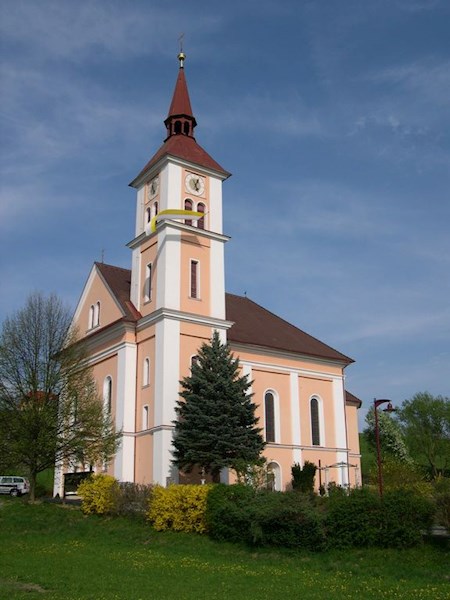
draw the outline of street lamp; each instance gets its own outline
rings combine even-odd
[[[379,432],[378,411],[378,407],[383,404],[388,403],[388,406],[382,411],[387,413],[395,412],[396,409],[393,407],[391,401],[387,399],[376,399],[375,397],[374,402],[375,426],[376,445],[377,453],[378,481],[379,494],[381,498],[383,495],[383,486],[382,471],[381,458],[380,441]]]

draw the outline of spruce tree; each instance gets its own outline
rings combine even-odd
[[[249,465],[258,463],[265,444],[257,424],[259,419],[255,415],[256,406],[252,402],[252,394],[247,393],[251,385],[246,376],[239,376],[239,362],[233,356],[228,346],[221,343],[218,333],[215,330],[211,343],[201,345],[196,362],[191,366],[191,375],[186,377],[180,382],[182,386],[181,399],[177,401],[176,411],[178,418],[174,423],[175,427],[173,443],[173,462],[181,471],[190,472],[195,466],[212,475],[213,481],[218,481],[221,469],[227,467],[238,471],[245,464]]]

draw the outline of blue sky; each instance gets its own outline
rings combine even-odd
[[[33,290],[55,291],[74,308],[93,261],[105,256],[105,262],[129,268],[131,256],[125,245],[134,235],[135,195],[128,185],[163,141],[164,123],[177,73],[178,35],[183,31],[187,81],[197,122],[196,139],[233,176],[224,185],[225,230],[232,238],[226,248],[227,290],[243,294],[356,360],[347,370],[347,388],[364,401],[360,419],[374,397],[390,397],[397,405],[420,390],[450,396],[450,35],[450,3],[446,0],[252,1],[204,2],[194,1],[41,1],[0,0],[1,71],[0,320],[16,309]]]

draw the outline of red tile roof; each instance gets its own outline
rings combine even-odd
[[[96,267],[97,267],[119,304],[125,314],[125,319],[127,320],[136,321],[141,318],[141,314],[130,300],[131,274],[130,270],[99,262],[95,262]]]
[[[180,68],[176,82],[171,104],[169,109],[168,116],[177,115],[184,115],[193,117],[193,115],[185,76],[184,72],[184,68]]]
[[[191,162],[196,165],[217,171],[227,177],[231,174],[225,170],[197,143],[193,137],[182,135],[173,135],[166,140],[156,153],[149,161],[137,176],[129,185],[134,186],[135,182],[143,175],[164,156],[173,156]]]
[[[349,392],[345,390],[345,400],[347,404],[353,405],[357,407],[358,408],[360,408],[362,404],[362,401],[358,398]]]
[[[231,294],[226,294],[226,319],[235,322],[226,335],[230,343],[246,344],[322,358],[339,361],[349,364],[355,361],[301,330],[247,298]]]

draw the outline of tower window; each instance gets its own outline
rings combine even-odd
[[[149,303],[152,299],[152,265],[150,262],[146,267],[145,279],[144,290],[144,301]]]
[[[184,203],[184,209],[187,210],[192,210],[193,208],[193,204],[192,200],[188,199],[186,199]],[[186,219],[185,222],[186,225],[192,225],[192,220],[190,219]]]
[[[185,121],[183,127],[185,136],[190,134],[190,125],[188,121]]]
[[[148,405],[144,405],[143,407],[142,420],[142,430],[147,430],[149,427],[149,409]]]
[[[274,396],[272,392],[266,392],[264,399],[265,415],[265,436],[266,442],[275,442],[275,415]]]
[[[152,209],[148,208],[146,210],[146,220],[148,224],[151,220],[151,210]]]
[[[195,260],[190,260],[190,297],[195,299],[199,297],[199,262]]]
[[[154,215],[155,217],[158,213],[158,202],[156,202],[158,201],[154,202],[153,207]]]
[[[320,435],[319,412],[319,403],[317,398],[312,398],[310,402],[311,431],[312,441],[312,445],[320,446]]]
[[[181,121],[176,120],[174,126],[174,133],[176,134],[180,134],[182,131],[182,125]]]
[[[205,229],[205,217],[201,217],[198,221],[198,225],[197,223],[198,228],[203,229]],[[205,205],[202,203],[198,203],[197,207],[197,211],[204,214],[205,212]]]
[[[150,383],[150,360],[147,356],[144,360],[143,367],[143,386],[148,386]]]

